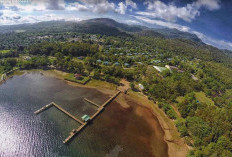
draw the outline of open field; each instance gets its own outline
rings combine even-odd
[[[10,53],[9,52],[11,51],[9,50],[0,50],[0,54]]]
[[[204,92],[195,92],[195,95],[196,99],[202,103],[204,103],[208,105],[214,105],[214,101],[212,99],[208,98]]]

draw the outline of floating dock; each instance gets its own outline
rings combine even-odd
[[[81,124],[81,126],[76,129],[73,129],[70,133],[70,135],[62,142],[65,144],[69,143],[74,136],[76,135],[87,126],[88,122],[84,122],[81,120],[80,120],[65,110],[55,103],[53,102],[51,102],[51,103],[34,112],[36,114],[38,114],[44,111],[53,106],[60,110],[60,111],[64,113],[74,120]],[[120,94],[120,91],[119,91],[115,94],[102,105],[100,106],[97,104],[85,98],[83,99],[86,101],[92,104],[97,107],[98,107],[98,109],[90,118],[90,120],[92,120],[96,118],[103,110],[106,105],[107,105]]]

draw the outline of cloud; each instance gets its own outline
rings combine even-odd
[[[126,6],[129,6],[135,9],[137,9],[137,4],[131,0],[126,0],[125,4],[126,2]]]
[[[74,15],[71,15],[67,17],[66,15],[49,14],[49,13],[41,15],[26,15],[22,16],[19,14],[13,11],[9,10],[3,10],[2,15],[1,17],[0,15],[0,24],[3,25],[13,25],[18,24],[31,23],[35,23],[45,21],[56,21],[60,20],[69,21],[80,21],[83,19],[78,18]]]
[[[134,16],[135,18],[141,21],[151,24],[160,26],[169,28],[173,29],[173,28],[177,29],[181,31],[188,32],[190,31],[190,28],[186,26],[184,26],[177,24],[169,22],[167,22],[159,20],[151,19],[146,17],[138,16]]]
[[[100,14],[108,13],[109,12],[113,12],[121,14],[126,14],[126,13],[128,6],[132,6],[130,7],[135,8],[138,6],[134,2],[130,0],[126,0],[125,3],[121,2],[117,3],[119,4],[112,3],[114,2],[110,2],[107,0],[79,0],[79,2],[69,3],[67,4],[66,9],[66,10],[79,11],[85,11],[92,12]]]
[[[132,25],[137,24],[141,24],[139,21],[135,20],[126,20],[125,22],[128,24],[134,24]]]
[[[196,34],[198,37],[199,38],[205,43],[211,45],[215,46],[219,48],[224,49],[232,50],[232,42],[221,40],[214,39],[205,35],[202,33],[196,31],[192,31],[192,33]]]
[[[51,10],[64,10],[65,8],[65,4],[64,0],[49,0],[46,6],[46,9]]]
[[[198,1],[193,4],[199,8],[204,7],[205,7],[210,10],[215,10],[220,9],[220,0],[196,0]]]
[[[126,12],[127,7],[124,3],[120,2],[118,5],[118,7],[115,11],[118,13],[123,14],[127,13]]]
[[[147,10],[142,12],[136,12],[136,14],[145,16],[149,16],[155,18],[162,19],[170,22],[174,22],[178,19],[181,19],[187,22],[190,22],[198,16],[200,15],[200,8],[204,7],[210,10],[216,10],[220,8],[219,0],[196,0],[198,1],[185,5],[187,6],[182,7],[178,7],[173,4],[175,3],[166,4],[163,2],[159,0],[155,0],[157,1],[147,1],[144,3],[147,7]]]
[[[12,11],[10,11],[4,10],[4,12],[3,10],[1,14],[0,12],[1,17],[0,15],[0,23],[3,24],[14,24],[18,22],[22,17],[18,14]]]
[[[126,0],[118,3],[118,4],[114,2],[110,2],[109,0],[79,0],[72,2],[65,2],[65,0],[30,0],[30,3],[23,5],[20,3],[10,3],[6,1],[3,5],[0,6],[0,10],[5,9],[15,11],[29,12],[38,11],[58,10],[79,11],[86,11],[101,14],[112,12],[118,13],[121,14],[125,14],[129,6],[131,10],[132,9],[136,9],[137,8],[137,4],[131,0]]]
[[[75,3],[73,4],[75,4],[77,8],[75,8],[79,11],[88,11],[101,14],[104,13],[110,12],[111,11],[115,11],[115,4],[111,2],[108,2],[108,0],[79,0],[79,2]],[[72,5],[72,3],[69,4]]]

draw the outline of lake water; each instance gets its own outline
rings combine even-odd
[[[103,104],[110,96],[103,94],[97,90],[70,86],[64,81],[54,78],[45,76],[37,72],[19,76],[15,76],[0,86],[0,156],[3,157],[62,157],[113,157],[121,156],[130,157],[147,157],[152,156],[149,139],[154,138],[154,134],[148,124],[140,117],[135,115],[133,107],[129,109],[123,109],[118,103],[113,102],[89,125],[77,136],[73,140],[69,145],[64,145],[62,141],[67,137],[72,129],[76,128],[80,125],[57,109],[53,107],[45,111],[38,115],[34,115],[34,111],[53,101],[69,112],[73,115],[79,118],[85,114],[91,115],[95,112],[97,108],[82,99],[87,98],[99,104]],[[167,145],[162,139],[163,137],[162,130],[159,130],[156,137],[158,141],[156,153],[160,156],[167,156]],[[162,137],[159,136],[161,131]]]

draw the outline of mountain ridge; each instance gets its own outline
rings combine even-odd
[[[0,26],[0,33],[5,33],[14,32],[18,30],[23,30],[31,32],[35,31],[51,31],[51,32],[55,30],[59,32],[62,31],[71,31],[83,33],[97,34],[110,35],[126,35],[125,33],[129,34],[134,33],[141,36],[160,37],[171,38],[169,39],[177,38],[191,40],[201,43],[203,42],[194,34],[189,33],[185,32],[182,32],[176,29],[168,29],[170,28],[158,29],[150,28],[145,26],[135,25],[130,25],[123,23],[118,22],[112,19],[106,18],[95,18],[93,19],[85,20],[77,22],[71,21],[66,21],[62,20],[58,21],[47,21],[43,22],[33,23],[14,25],[4,26]],[[147,33],[150,32],[150,34]]]

